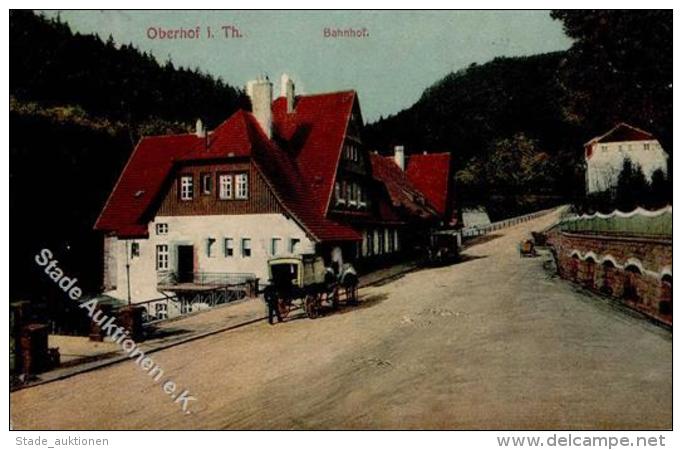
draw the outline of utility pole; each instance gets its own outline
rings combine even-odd
[[[127,294],[128,306],[131,306],[131,295],[130,274],[130,261],[129,248],[129,244],[130,243],[126,242],[126,264],[127,286]]]

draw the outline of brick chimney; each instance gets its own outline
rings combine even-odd
[[[405,169],[405,161],[404,146],[400,145],[401,146],[395,146],[394,149],[394,160],[400,169],[404,171]]]
[[[281,87],[280,96],[285,98],[287,107],[287,113],[291,113],[294,109],[295,91],[295,85],[288,75],[289,74],[284,73],[281,77]]]
[[[271,108],[273,91],[273,86],[266,75],[266,78],[260,77],[256,80],[248,81],[246,89],[251,100],[252,108],[252,112],[266,135],[271,139],[272,133],[272,112]]]

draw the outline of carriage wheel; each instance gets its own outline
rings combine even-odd
[[[319,294],[308,294],[305,299],[304,302],[305,311],[307,315],[310,319],[316,319],[319,315],[319,306],[320,298]]]
[[[346,298],[348,303],[352,305],[357,305],[358,301],[357,300],[357,285],[352,285],[354,286],[347,287],[346,290]]]
[[[287,317],[289,315],[290,309],[290,308],[285,299],[279,298],[277,301],[277,307],[279,311],[280,315],[283,319]]]
[[[331,303],[332,307],[334,310],[338,309],[339,305],[339,290],[338,286],[335,286],[332,291],[331,296]]]

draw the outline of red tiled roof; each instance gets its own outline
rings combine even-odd
[[[237,112],[215,129],[206,140],[191,134],[169,136],[147,137],[140,140],[95,225],[96,229],[115,233],[121,237],[145,237],[147,233],[147,216],[167,181],[172,175],[176,165],[195,160],[250,157],[269,185],[284,209],[317,241],[359,240],[362,236],[352,227],[329,217],[328,210],[345,135],[357,99],[354,91],[296,97],[294,111],[289,114],[286,110],[286,99],[280,98],[273,101],[273,140],[267,137],[252,114],[244,111]],[[436,211],[444,211],[447,194],[447,182],[449,175],[449,154],[423,159],[412,156],[407,169],[407,177],[391,162],[392,166],[383,163],[382,159],[372,158],[372,165],[380,180],[384,182],[392,203],[415,216],[428,217]],[[378,217],[366,217],[362,220],[398,223],[403,220],[395,212],[387,198],[378,198]],[[419,190],[423,193],[428,201],[423,204],[419,201]]]
[[[249,124],[249,129],[254,146],[252,153],[253,160],[271,187],[283,206],[294,218],[315,240],[325,241],[360,240],[361,236],[358,232],[348,225],[338,222],[321,213],[310,205],[311,193],[309,187],[304,183],[305,178],[298,164],[283,150],[269,139],[267,137],[253,115],[249,113],[243,113]]]
[[[417,189],[423,193],[429,201],[435,208],[438,214],[442,216],[447,213],[448,208],[450,180],[450,153],[434,153],[432,154],[415,154],[407,157],[406,168],[407,177]]]
[[[164,182],[170,175],[175,164],[190,161],[250,156],[269,184],[282,205],[313,238],[319,241],[332,240],[356,240],[362,237],[352,228],[328,218],[315,207],[311,208],[310,202],[311,194],[295,161],[285,151],[268,139],[251,113],[239,110],[211,133],[207,141],[192,134],[143,138],[134,151],[120,178],[95,225],[95,229],[114,232],[122,237],[146,237],[147,227],[144,215],[160,192]]]
[[[411,216],[423,219],[435,219],[438,213],[425,197],[410,181],[405,173],[398,166],[394,161],[392,157],[387,157],[372,153],[371,155],[372,171],[374,177],[385,185],[391,200],[393,207],[402,210]]]
[[[175,161],[181,159],[181,155],[188,153],[202,141],[193,135],[174,135],[170,136],[143,137],[136,146],[106,203],[95,225],[95,230],[114,231],[120,236],[133,237],[145,237],[147,233],[147,224],[141,221],[142,216],[149,207],[159,192]]]
[[[298,166],[311,195],[312,207],[322,214],[327,212],[346,130],[357,97],[353,90],[340,92],[296,97],[293,113],[287,113],[285,97],[280,97],[273,102],[273,123],[274,135],[286,142],[286,150],[297,159]]]
[[[650,133],[625,123],[620,123],[604,134],[592,139],[585,144],[587,146],[596,143],[618,142],[625,141],[631,141],[650,140],[654,139],[653,135]]]

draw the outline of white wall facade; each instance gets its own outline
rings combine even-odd
[[[628,141],[601,143],[592,143],[592,155],[586,159],[586,188],[588,193],[602,192],[611,189],[617,185],[619,175],[622,169],[625,159],[629,158],[632,163],[640,166],[649,183],[654,172],[660,169],[667,175],[667,162],[668,156],[657,140],[645,140],[643,141]]]
[[[160,216],[148,224],[149,238],[129,240],[116,239],[114,244],[109,246],[115,254],[116,280],[115,289],[106,293],[122,300],[127,300],[128,281],[126,270],[126,259],[130,265],[130,292],[133,303],[164,297],[157,289],[157,270],[156,261],[157,245],[168,245],[169,255],[168,270],[173,271],[177,270],[177,246],[182,245],[192,245],[194,249],[194,272],[235,273],[253,273],[262,283],[267,281],[267,260],[272,257],[272,238],[280,238],[278,255],[289,254],[289,246],[292,239],[299,239],[295,253],[312,253],[315,249],[315,245],[296,222],[280,214],[249,214],[243,215]],[[245,238],[251,239],[251,256],[243,256],[241,249],[241,241]],[[233,243],[233,256],[226,256],[224,250],[224,238],[231,238]],[[160,223],[167,224],[168,230],[166,234],[157,234],[156,225]],[[132,256],[130,250],[132,242],[139,245],[139,256]],[[207,252],[208,238],[215,239],[210,257]]]

